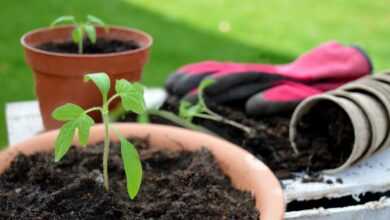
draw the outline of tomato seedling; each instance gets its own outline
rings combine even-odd
[[[197,103],[193,104],[185,100],[181,100],[179,108],[179,116],[189,122],[192,122],[195,117],[200,118],[211,120],[227,124],[237,128],[249,134],[253,134],[253,129],[237,122],[226,118],[211,110],[206,104],[204,97],[204,90],[209,86],[216,82],[214,80],[209,78],[205,78],[200,84],[198,88],[197,95]]]
[[[85,22],[78,22],[75,18],[74,16],[63,16],[59,17],[52,22],[50,26],[53,27],[60,24],[67,24],[65,23],[73,24],[75,27],[72,32],[71,36],[74,43],[78,44],[78,51],[81,55],[83,52],[83,43],[85,36],[89,39],[92,44],[95,44],[97,39],[96,30],[95,26],[102,26],[104,27],[106,31],[108,31],[108,27],[106,25],[104,21],[99,18],[92,15],[87,15],[86,20]]]
[[[85,110],[76,104],[68,103],[55,109],[52,114],[53,119],[65,122],[61,128],[55,143],[55,162],[60,161],[69,150],[76,132],[78,133],[79,143],[83,146],[87,145],[91,126],[96,122],[87,113],[94,111],[99,111],[102,116],[104,127],[104,139],[103,160],[102,164],[103,168],[104,186],[107,191],[109,190],[109,181],[108,166],[110,147],[110,130],[109,107],[110,103],[117,98],[121,98],[121,104],[124,109],[142,115],[145,111],[144,90],[142,85],[138,83],[131,83],[125,80],[117,80],[115,87],[115,94],[109,98],[110,84],[110,79],[106,73],[94,73],[85,75],[85,81],[92,81],[98,88],[102,96],[102,106],[93,107]],[[123,161],[127,184],[127,190],[130,198],[134,199],[138,192],[142,181],[142,167],[138,153],[135,147],[113,127],[111,128],[119,138],[121,147],[121,156]]]

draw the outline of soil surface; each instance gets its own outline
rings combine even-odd
[[[297,127],[297,135],[295,141],[298,147],[300,145],[300,150],[316,148],[321,151],[317,154],[313,154],[312,158],[312,162],[321,160],[322,163],[328,164],[328,168],[336,168],[346,161],[351,153],[354,140],[354,134],[353,127],[347,113],[334,103],[327,101],[323,101],[315,106],[303,116]]]
[[[98,38],[95,44],[91,43],[88,39],[85,39],[83,43],[83,54],[99,54],[119,52],[134,50],[141,47],[134,41],[124,41],[112,39]],[[51,52],[64,53],[78,54],[78,45],[72,41],[68,41],[64,42],[48,42],[37,46],[38,49],[40,49]]]
[[[112,144],[111,158],[109,163],[111,191],[105,193],[102,183],[102,175],[100,170],[102,157],[102,145],[86,148],[82,152],[71,149],[61,162],[54,163],[52,154],[37,154],[30,157],[18,156],[10,168],[0,177],[0,219],[123,219],[164,219],[168,220],[181,219],[219,219],[258,219],[259,214],[255,208],[255,202],[250,193],[238,191],[232,187],[230,181],[219,169],[212,155],[206,149],[194,153],[184,152],[177,153],[171,152],[152,152],[146,148],[147,143],[143,142],[136,144],[142,148],[141,155],[144,172],[144,177],[141,189],[135,200],[131,201],[127,195],[125,178],[121,160],[119,146]]]
[[[248,134],[238,129],[231,126],[209,120],[199,119],[195,119],[194,123],[202,126],[214,132],[220,136],[244,148],[253,154],[271,168],[279,179],[285,179],[294,177],[293,172],[299,172],[304,171],[308,174],[318,176],[317,171],[327,169],[331,166],[340,164],[340,161],[344,159],[344,153],[340,153],[333,148],[329,149],[328,146],[341,146],[338,144],[348,143],[353,140],[353,136],[344,137],[340,137],[339,142],[331,140],[322,144],[317,144],[323,137],[316,138],[315,134],[321,134],[322,130],[317,133],[313,133],[314,136],[302,136],[309,140],[305,147],[299,148],[299,155],[295,154],[289,140],[289,129],[290,115],[285,115],[269,116],[261,118],[254,118],[246,116],[243,111],[239,106],[244,106],[239,103],[237,106],[224,106],[218,105],[208,102],[208,107],[227,118],[237,121],[254,129],[254,134]],[[161,109],[177,112],[178,108],[178,99],[174,97],[169,97]],[[173,124],[167,120],[155,117],[151,117],[153,123]],[[134,121],[134,115],[130,114],[121,119],[127,121]],[[325,120],[327,116],[329,117],[334,113],[331,109],[323,118]],[[326,133],[326,137],[330,137],[331,133]],[[345,120],[337,124],[345,123],[347,125]],[[322,121],[318,121],[318,123],[325,123]],[[327,108],[325,105],[322,111]],[[339,133],[344,134],[344,130]]]

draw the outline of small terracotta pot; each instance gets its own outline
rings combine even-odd
[[[71,39],[71,32],[74,26],[62,26],[54,28],[46,28],[35,30],[24,35],[21,39],[21,44],[23,45],[27,64],[31,67],[34,73],[36,95],[38,96],[43,122],[46,129],[58,128],[61,123],[52,119],[51,114],[55,108],[65,103],[69,102],[77,104],[85,108],[101,105],[101,97],[95,86],[90,83],[84,83],[82,79],[85,74],[95,72],[106,72],[114,83],[118,79],[126,79],[130,81],[136,81],[140,80],[142,69],[148,58],[149,49],[152,43],[152,38],[148,34],[138,30],[121,27],[111,27],[107,33],[101,26],[96,28],[98,38],[116,39],[126,41],[131,40],[135,41],[140,45],[139,49],[115,53],[97,54],[72,54],[49,52],[37,48],[38,45],[49,42],[63,42]],[[100,119],[100,115],[93,115],[96,120]]]
[[[148,137],[149,142],[151,147],[161,150],[187,150],[192,151],[197,150],[203,147],[207,148],[215,157],[225,174],[230,177],[233,184],[236,188],[252,192],[256,199],[256,207],[260,212],[260,220],[279,220],[283,219],[284,213],[284,196],[280,184],[270,169],[252,155],[241,148],[229,142],[213,136],[176,127],[150,124],[120,123],[113,124],[125,137],[140,138]],[[23,142],[9,147],[0,153],[0,173],[4,172],[19,152],[28,155],[39,152],[48,152],[53,151],[53,147],[58,130],[48,131]],[[100,124],[92,127],[91,130],[89,143],[91,144],[103,141],[104,131],[104,127]],[[111,141],[118,141],[116,136],[111,133]],[[75,140],[74,144],[78,145]]]
[[[295,140],[297,133],[297,127],[299,123],[303,116],[309,112],[314,106],[324,101],[332,102],[339,106],[342,110],[346,112],[352,124],[354,132],[354,142],[352,147],[352,151],[348,158],[343,164],[338,167],[329,167],[329,169],[322,172],[331,174],[338,172],[354,164],[357,160],[363,156],[370,144],[371,136],[370,125],[366,116],[362,110],[352,101],[346,98],[340,97],[330,94],[323,94],[321,95],[314,96],[303,101],[295,110],[292,117],[290,124],[290,141],[299,151],[299,146],[296,145]]]

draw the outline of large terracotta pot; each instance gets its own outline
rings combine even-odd
[[[256,207],[261,212],[260,220],[279,220],[283,219],[284,213],[284,197],[279,182],[267,166],[266,166],[252,155],[241,148],[229,142],[213,136],[176,127],[160,125],[127,123],[116,123],[112,124],[125,136],[128,137],[141,138],[148,137],[152,147],[157,149],[184,150],[193,151],[205,147],[210,150],[215,157],[225,174],[231,178],[233,185],[239,189],[251,191],[256,199]],[[5,171],[15,157],[20,153],[29,155],[37,152],[52,151],[55,139],[59,130],[53,130],[48,132],[40,134],[22,143],[11,146],[2,152],[0,152],[0,174]],[[104,129],[102,125],[96,125],[92,127],[89,143],[92,144],[103,140]],[[111,133],[113,142],[118,139]]]
[[[65,103],[69,102],[77,104],[85,108],[101,105],[101,97],[97,89],[90,83],[84,83],[82,79],[85,74],[95,72],[106,72],[114,83],[118,79],[126,79],[130,81],[136,81],[140,80],[142,69],[148,58],[149,49],[152,43],[152,38],[148,34],[138,30],[121,27],[111,27],[107,33],[102,27],[97,27],[97,36],[102,38],[123,40],[124,41],[132,40],[138,42],[141,48],[134,50],[114,53],[98,54],[72,54],[49,52],[37,48],[38,45],[49,42],[63,42],[71,39],[71,32],[74,26],[62,26],[54,28],[46,28],[35,30],[24,35],[21,39],[21,44],[23,45],[27,64],[31,67],[34,73],[36,95],[38,96],[41,111],[44,125],[46,129],[58,128],[61,123],[52,119],[51,114],[55,108]],[[100,115],[96,114],[92,115],[96,120],[100,120]]]

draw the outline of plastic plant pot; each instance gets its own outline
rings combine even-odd
[[[324,94],[320,95],[314,96],[303,101],[295,110],[292,117],[290,124],[290,142],[299,150],[299,146],[296,145],[295,140],[297,136],[297,128],[299,123],[303,116],[309,112],[314,106],[320,104],[324,101],[331,102],[335,104],[344,111],[348,116],[353,127],[354,137],[354,142],[352,148],[351,154],[347,158],[342,164],[336,167],[330,165],[329,169],[322,171],[325,173],[330,173],[328,174],[336,173],[349,167],[355,163],[358,159],[362,157],[367,150],[371,141],[371,134],[369,121],[363,111],[352,101],[346,98],[340,97],[330,94]]]
[[[101,105],[101,98],[98,92],[93,85],[84,83],[82,79],[85,74],[95,72],[104,72],[108,73],[111,80],[124,79],[131,81],[136,81],[140,80],[143,68],[148,59],[149,49],[152,44],[152,38],[148,34],[138,30],[122,27],[110,27],[108,32],[101,27],[96,28],[98,38],[114,39],[124,41],[134,41],[139,45],[138,49],[120,52],[96,54],[75,54],[50,52],[37,48],[40,44],[51,42],[63,42],[71,40],[71,32],[74,26],[61,26],[59,27],[38,29],[25,34],[21,39],[21,43],[24,49],[26,62],[30,66],[34,73],[36,95],[38,96],[39,104],[45,128],[48,129],[58,128],[61,124],[51,118],[52,111],[57,107],[68,102],[77,104],[85,108]],[[96,120],[100,119],[99,114],[93,115]]]

